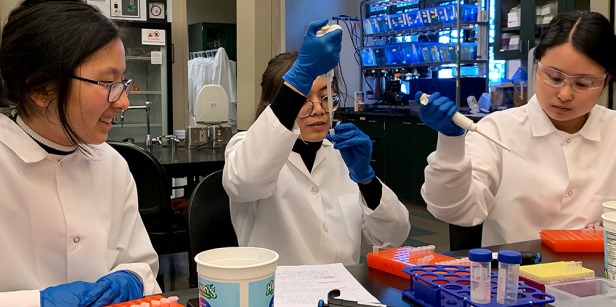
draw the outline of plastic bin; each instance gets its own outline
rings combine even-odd
[[[404,59],[403,59],[405,64],[410,64],[421,63],[423,62],[423,58],[421,55],[421,44],[416,42],[414,42],[410,43],[404,44],[403,49],[403,55]]]
[[[477,5],[469,4],[463,4],[461,7],[461,15],[462,21],[472,22],[476,22],[477,20],[478,9]]]
[[[457,9],[455,5],[446,5],[444,6],[440,6],[436,7],[437,13],[441,24],[455,24],[457,21],[456,15],[457,11]]]
[[[432,25],[431,15],[428,9],[421,9],[423,10],[419,10],[419,12],[420,18],[424,27],[427,27]]]
[[[441,23],[441,21],[439,17],[438,11],[436,7],[432,7],[434,8],[430,8],[424,9],[428,16],[430,21],[430,25],[440,25]]]
[[[460,50],[460,54],[461,60],[475,60],[477,57],[477,47],[476,43],[464,42],[465,43],[461,43]]]
[[[395,65],[402,64],[403,62],[404,55],[403,50],[403,46],[398,44],[394,45],[390,45],[385,47],[385,49],[387,57],[387,65]]]
[[[554,296],[556,300],[553,305],[557,307],[574,307],[581,306],[604,307],[609,307],[616,306],[616,283],[602,278],[592,278],[583,280],[550,284],[546,286],[546,292]]]
[[[381,33],[388,32],[392,31],[391,25],[390,25],[388,16],[377,16],[375,18],[378,25],[378,33]]]
[[[373,30],[372,18],[365,18],[363,21],[363,27],[365,34],[374,34],[375,32],[374,28]]]
[[[377,65],[376,64],[375,58],[372,51],[372,48],[368,47],[365,47],[361,49],[360,48],[361,59],[362,57],[362,62],[365,67],[373,66]]]
[[[386,50],[385,46],[374,46],[372,47],[372,51],[375,61],[375,65],[379,66],[382,65],[388,65],[387,63],[387,59]]]
[[[406,16],[403,14],[395,14],[393,15],[389,15],[389,22],[393,31],[396,31],[405,30],[409,28]]]
[[[409,28],[419,28],[425,26],[421,17],[420,10],[413,10],[405,13],[403,13],[406,17]]]

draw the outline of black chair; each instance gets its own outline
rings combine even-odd
[[[196,264],[193,258],[200,252],[211,249],[223,247],[231,247],[238,246],[237,236],[232,225],[229,204],[229,199],[222,185],[222,175],[223,171],[219,170],[208,175],[197,185],[191,196],[189,208],[189,233],[190,241],[189,264],[189,283],[190,287],[197,287],[197,279]]]
[[[158,255],[189,251],[188,223],[181,216],[174,214],[171,205],[171,185],[163,167],[150,152],[132,143],[108,141],[111,146],[122,155],[127,162],[137,188],[139,212],[154,248]],[[161,273],[157,279],[164,290],[164,284]]]
[[[469,227],[460,226],[452,224],[449,224],[450,251],[463,250],[481,247],[482,236],[483,224],[478,225]]]

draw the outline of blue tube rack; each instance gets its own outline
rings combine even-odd
[[[518,307],[527,306],[545,306],[556,301],[553,296],[523,284],[519,284],[517,303],[507,305],[499,304],[496,300],[497,281],[498,277],[496,273],[492,272],[491,280],[492,286],[490,303],[480,304],[470,301],[470,268],[467,266],[443,265],[422,265],[405,268],[402,270],[410,276],[410,288],[402,291],[402,296],[417,304],[427,307],[468,307],[473,306],[477,307],[500,306]]]

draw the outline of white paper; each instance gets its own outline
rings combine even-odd
[[[340,289],[341,295],[337,298],[341,299],[361,302],[366,303],[379,303],[377,299],[368,292],[350,273],[340,262],[335,264],[319,265],[285,266],[278,266],[276,270],[274,304],[277,307],[312,307],[316,306],[320,299],[327,303],[328,293],[334,289]]]
[[[163,63],[162,60],[162,52],[160,51],[151,51],[151,64],[159,65]]]

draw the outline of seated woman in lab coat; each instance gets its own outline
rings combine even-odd
[[[616,198],[616,159],[614,153],[616,146],[616,112],[596,104],[600,97],[613,83],[616,72],[616,36],[608,20],[598,13],[576,11],[561,14],[554,18],[535,49],[536,73],[536,94],[523,106],[493,113],[480,120],[477,124],[480,130],[504,143],[524,158],[519,157],[502,149],[477,133],[464,131],[450,120],[457,109],[454,102],[437,94],[431,95],[427,106],[420,106],[420,117],[429,126],[439,131],[436,151],[429,155],[424,184],[421,191],[431,213],[446,222],[466,226],[483,223],[483,246],[538,239],[540,229],[581,229],[592,223],[601,222],[602,202]]]
[[[223,184],[230,198],[232,221],[241,246],[254,246],[272,249],[280,254],[279,264],[291,265],[337,263],[358,264],[362,235],[370,244],[381,245],[386,241],[397,247],[408,237],[410,227],[408,211],[392,191],[377,178],[369,164],[372,140],[351,124],[338,125],[334,135],[325,140],[330,124],[328,110],[336,104],[327,100],[326,81],[321,76],[336,66],[339,59],[342,31],[336,30],[321,37],[315,37],[316,31],[326,24],[327,19],[311,23],[298,53],[283,53],[272,59],[263,75],[260,108],[262,112],[248,131],[235,134],[226,148]]]
[[[3,29],[0,47],[0,72],[2,80],[3,105],[10,104],[14,108],[10,116],[0,115],[0,194],[2,198],[0,209],[0,245],[3,249],[0,264],[0,306],[101,306],[139,298],[161,291],[155,279],[158,269],[158,259],[139,215],[135,184],[124,159],[105,142],[113,117],[129,105],[127,93],[133,81],[124,79],[125,63],[124,49],[117,26],[93,7],[82,1],[26,0],[11,12]]]

